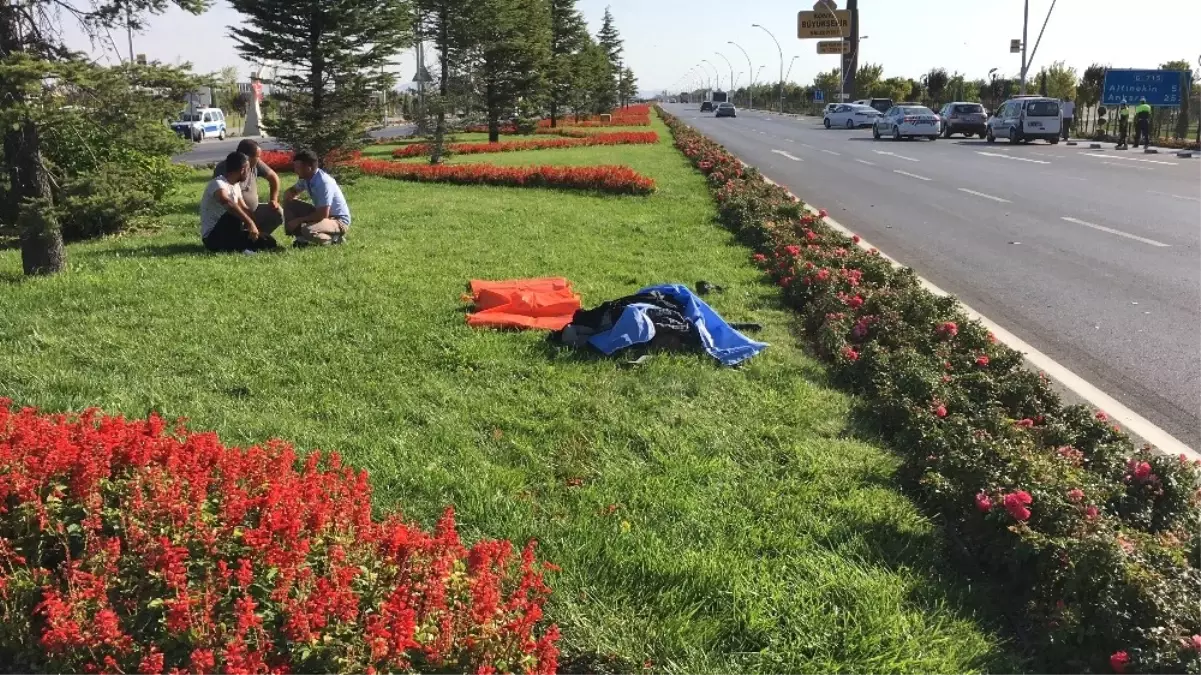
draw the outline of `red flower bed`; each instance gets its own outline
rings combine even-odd
[[[260,159],[276,172],[292,172],[294,151],[260,150]],[[338,152],[332,153],[323,160],[323,166],[342,163],[354,162],[360,159],[362,154],[358,149],[347,153]]]
[[[0,401],[0,669],[31,672],[201,673],[555,671],[559,630],[539,627],[548,593],[531,544],[517,555],[508,541],[481,541],[467,548],[460,541],[449,508],[432,533],[394,517],[373,519],[367,475],[342,465],[336,454],[300,457],[282,441],[243,450],[222,446],[215,434],[168,430],[160,417],[134,422],[89,411],[77,416],[42,415],[31,409],[17,411]]]
[[[1045,377],[1023,368],[1023,355],[997,342],[984,326],[967,318],[954,298],[937,297],[924,289],[912,270],[901,269],[824,223],[824,213],[814,214],[715,143],[661,110],[682,152],[707,176],[723,224],[758,251],[752,258],[781,288],[785,301],[797,311],[808,337],[828,364],[833,379],[858,394],[902,460],[914,493],[954,534],[972,560],[998,584],[1031,652],[1039,671],[1201,672],[1201,497],[1199,469],[1185,457],[1167,457],[1135,446],[1103,413],[1064,404]]]
[[[633,144],[653,144],[659,141],[658,135],[654,132],[618,132],[616,133],[600,133],[578,138],[558,138],[540,139],[502,143],[456,143],[447,145],[446,149],[453,154],[477,154],[578,147],[587,146],[607,146]],[[428,144],[413,144],[393,150],[393,156],[397,158],[415,157],[429,155],[433,147]]]
[[[654,181],[639,174],[629,167],[609,165],[577,167],[543,166],[506,167],[485,164],[413,164],[379,160],[362,160],[357,164],[365,174],[408,181],[525,187],[541,187],[597,191],[620,194],[649,194],[655,190]]]

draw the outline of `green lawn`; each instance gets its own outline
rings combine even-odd
[[[703,180],[671,146],[666,128],[656,122],[663,144],[471,157],[494,163],[625,163],[658,181],[659,191],[651,197],[609,197],[552,191],[417,184],[366,177],[346,190],[355,218],[347,245],[245,257],[206,255],[197,244],[194,203],[205,179],[198,171],[173,202],[164,231],[70,246],[70,271],[55,278],[17,281],[18,252],[0,250],[0,394],[51,411],[94,406],[139,417],[154,409],[241,445],[280,436],[304,448],[338,449],[349,461],[370,471],[380,509],[396,508],[428,525],[446,504],[455,504],[466,537],[538,538],[541,556],[562,566],[549,612],[564,630],[565,667],[637,671],[648,659],[656,672],[957,672],[1019,669],[996,630],[991,606],[940,558],[940,534],[896,488],[897,461],[877,445],[857,438],[850,420],[853,400],[827,386],[820,366],[796,345],[791,316],[728,234],[717,226]],[[658,354],[645,366],[555,349],[538,333],[480,331],[466,327],[461,294],[467,279],[567,275],[591,306],[651,283],[711,281],[727,287],[710,302],[731,321],[760,321],[771,348],[741,369],[722,369],[703,354]]]

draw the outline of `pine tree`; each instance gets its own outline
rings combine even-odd
[[[476,0],[477,24],[479,31],[479,41],[475,54],[475,69],[483,92],[489,131],[489,141],[494,143],[498,141],[501,116],[511,116],[520,101],[530,106],[544,90],[544,77],[550,57],[550,15],[546,0]]]
[[[195,14],[206,8],[206,0],[97,0],[85,8],[56,0],[0,0],[0,126],[3,130],[3,163],[8,180],[7,189],[2,191],[5,203],[0,208],[0,218],[13,220],[18,224],[23,272],[28,275],[54,274],[65,267],[66,254],[55,208],[52,182],[43,156],[42,134],[37,119],[42,108],[35,94],[60,67],[80,63],[79,56],[69,51],[61,41],[62,29],[60,18],[65,15],[73,17],[87,35],[95,37],[119,25],[135,31],[144,27],[143,14],[160,13],[173,5]]]
[[[549,0],[550,22],[550,61],[547,73],[548,100],[551,126],[556,127],[559,108],[567,104],[578,82],[577,61],[574,57],[582,50],[588,38],[587,29],[583,18],[576,6],[577,0]]]
[[[378,117],[378,92],[392,89],[394,78],[384,71],[396,53],[411,41],[411,12],[406,0],[343,0],[331,3],[326,0],[230,0],[231,6],[245,16],[243,24],[229,28],[241,56],[253,62],[278,61],[289,65],[281,70],[272,86],[282,94],[280,115],[270,126],[273,137],[294,148],[310,148],[323,158],[334,150],[356,148],[370,122]]]
[[[446,115],[460,92],[465,94],[465,86],[455,87],[466,82],[466,71],[470,52],[478,43],[475,0],[414,0],[418,15],[417,26],[417,36],[420,40],[433,42],[439,58],[438,94],[426,103],[435,109],[436,119],[433,148],[430,161],[434,164],[441,163],[446,132]]]
[[[615,26],[610,7],[606,7],[601,28],[597,36],[597,42],[608,60],[610,72],[610,87],[613,93],[608,97],[616,103],[619,97],[617,78],[622,70],[621,65],[623,50],[623,42],[618,31]]]
[[[620,78],[619,94],[622,102],[623,107],[628,106],[631,101],[637,96],[637,81],[633,72],[629,67],[625,67],[622,72]]]

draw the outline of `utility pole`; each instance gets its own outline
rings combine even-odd
[[[1029,12],[1029,0],[1025,0],[1024,5],[1024,15],[1023,22],[1022,43],[1020,81],[1020,94],[1024,96],[1027,92],[1027,35]]]
[[[859,25],[858,0],[847,0],[847,10],[850,20],[850,53],[843,55],[842,60],[843,81],[842,94],[843,101],[849,101],[853,99],[859,48]]]

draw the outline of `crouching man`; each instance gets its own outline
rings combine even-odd
[[[272,234],[284,221],[280,200],[281,182],[279,175],[261,160],[261,150],[259,144],[251,139],[243,139],[235,150],[248,158],[248,163],[244,178],[239,185],[244,206],[254,219],[260,232],[266,234]],[[260,205],[258,179],[260,175],[267,180],[269,188],[269,203]],[[225,162],[219,162],[214,169],[214,178],[226,174]]]
[[[249,166],[249,159],[238,151],[229,154],[223,163],[223,174],[215,177],[206,185],[200,204],[200,232],[203,244],[208,250],[218,252],[250,252],[275,248],[277,244],[269,233],[262,232],[243,201],[240,186],[245,179]]]
[[[296,245],[303,246],[312,244],[323,245],[342,243],[351,222],[351,214],[343,193],[333,177],[320,168],[316,154],[309,150],[301,150],[294,155],[294,169],[299,179],[297,183],[286,191],[284,205],[285,231],[295,238]],[[297,200],[298,195],[308,192],[313,204]]]

